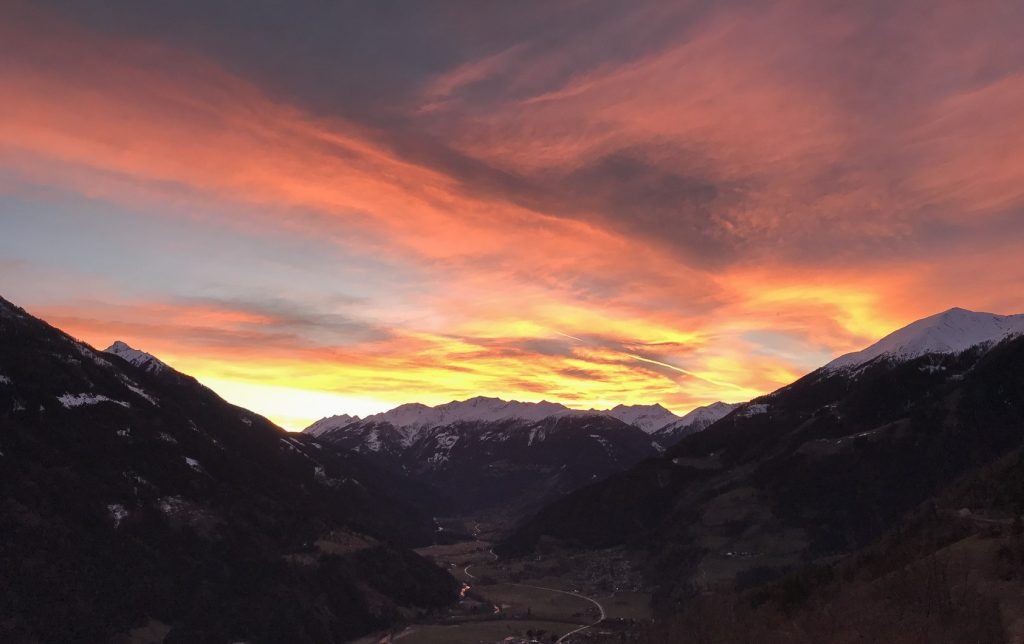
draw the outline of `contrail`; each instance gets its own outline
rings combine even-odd
[[[564,333],[558,331],[554,331],[555,334],[568,338],[584,343],[586,343],[586,341],[580,338]]]
[[[722,387],[726,387],[746,392],[746,388],[729,382],[720,381],[700,375],[674,365],[615,349],[611,347],[606,347],[633,359],[644,362],[664,367],[711,384]],[[589,342],[581,338],[574,336],[555,330],[552,331],[558,335],[572,339],[585,344],[589,344]]]
[[[628,357],[644,362],[662,366],[717,386],[728,387],[741,391],[746,391],[746,389],[736,384],[717,380],[702,376],[682,368],[666,363],[634,354],[625,353]]]

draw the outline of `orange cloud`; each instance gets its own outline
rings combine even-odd
[[[1019,73],[982,75],[1008,46],[956,33],[955,26],[971,18],[955,10],[939,12],[924,25],[933,38],[957,38],[971,56],[925,55],[875,79],[885,60],[852,60],[850,52],[873,51],[866,16],[853,7],[836,13],[797,2],[716,10],[701,26],[627,60],[604,60],[539,91],[538,74],[582,58],[571,38],[559,48],[519,45],[459,65],[429,82],[407,113],[423,135],[452,142],[447,153],[497,179],[487,185],[428,154],[412,154],[391,134],[346,118],[317,115],[198,54],[152,43],[111,39],[31,8],[0,22],[0,166],[26,184],[53,186],[147,211],[168,198],[224,205],[226,224],[272,237],[283,230],[401,263],[417,283],[402,285],[402,297],[383,292],[348,319],[300,316],[269,307],[186,300],[164,292],[148,297],[112,295],[36,307],[35,312],[98,346],[124,338],[296,429],[332,405],[364,412],[407,401],[439,402],[477,394],[560,400],[579,407],[662,402],[681,412],[716,399],[743,400],[785,384],[835,354],[854,349],[915,318],[955,304],[977,308],[1023,307],[1020,295],[1006,295],[1024,274],[1018,260],[1024,167],[1019,156],[1024,86]],[[475,102],[463,98],[483,81],[497,79],[509,92]],[[947,89],[921,80],[937,67],[965,81]],[[890,111],[873,81],[904,94]]]

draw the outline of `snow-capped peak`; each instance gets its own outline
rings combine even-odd
[[[418,403],[404,404],[386,412],[368,416],[364,420],[368,422],[386,422],[398,428],[418,429],[452,424],[458,422],[489,422],[512,419],[531,420],[539,420],[568,409],[562,405],[545,401],[537,403],[507,401],[497,398],[479,396],[462,401],[454,401],[432,407]]]
[[[695,408],[674,422],[657,429],[655,435],[672,436],[678,435],[681,430],[688,434],[703,430],[715,422],[729,414],[743,403],[727,403],[720,401],[707,405]]]
[[[118,356],[137,367],[152,373],[160,373],[169,367],[151,354],[133,348],[123,341],[117,340],[103,352]]]
[[[620,404],[610,410],[598,411],[618,419],[629,425],[635,426],[649,434],[671,423],[678,421],[681,418],[659,404],[643,405],[624,405]]]
[[[698,407],[683,416],[678,423],[680,426],[699,425],[707,426],[726,416],[743,403],[729,403],[718,401],[707,405]]]
[[[1010,336],[1024,333],[1024,314],[1006,315],[970,311],[962,308],[954,308],[944,312],[919,320],[890,334],[863,350],[844,355],[827,364],[823,369],[828,372],[854,368],[883,356],[895,361],[905,361],[928,354],[952,354],[959,353],[977,345],[994,344]]]
[[[315,437],[358,421],[360,418],[356,415],[342,414],[328,417],[322,418],[304,429],[302,433],[308,434]]]

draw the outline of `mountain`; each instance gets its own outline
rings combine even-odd
[[[927,642],[931,644],[1002,644],[1024,640],[1024,450],[1015,449],[988,465],[970,471],[940,494],[913,509],[882,537],[859,552],[794,570],[780,579],[751,587],[702,592],[632,636],[635,641],[692,643],[705,642],[789,642],[794,641],[809,642]]]
[[[134,366],[152,373],[160,373],[170,370],[168,366],[151,354],[133,348],[122,341],[115,341],[112,345],[103,351],[106,353],[115,355],[128,362]]]
[[[570,411],[561,404],[543,401],[538,403],[518,402],[480,396],[463,401],[456,401],[431,407],[417,403],[405,404],[388,411],[367,417],[367,421],[391,424],[397,428],[417,430],[463,422],[490,422],[514,419],[526,421],[539,420],[557,413]]]
[[[503,400],[499,398],[479,396],[462,401],[455,401],[431,407],[420,403],[403,404],[388,411],[368,416],[363,419],[345,414],[322,418],[302,431],[314,436],[338,429],[360,420],[367,426],[389,426],[397,430],[396,437],[407,447],[423,430],[465,422],[494,422],[512,420],[527,422],[536,421],[558,415],[606,415],[641,429],[649,434],[682,419],[659,404],[645,405],[618,405],[611,409],[601,410],[596,409],[582,410],[571,409],[561,404],[544,401],[536,403]]]
[[[414,613],[444,606],[458,594],[454,579],[408,549],[432,542],[434,523],[407,493],[410,485],[353,452],[323,447],[310,438],[288,434],[262,417],[226,402],[194,379],[125,344],[115,343],[108,354],[96,351],[0,298],[0,531],[4,536],[0,545],[0,641],[127,641],[138,627],[167,636],[165,641],[344,641]]]
[[[356,415],[342,414],[323,418],[315,422],[303,430],[303,433],[313,437],[316,437],[360,420],[360,417]]]
[[[498,420],[461,420],[437,426],[421,425],[414,433],[373,416],[320,433],[314,440],[325,445],[353,450],[396,472],[400,472],[438,493],[444,514],[458,514],[500,509],[517,515],[567,492],[624,469],[658,452],[646,432],[606,414],[572,414],[556,413],[535,421],[514,416]]]
[[[663,426],[651,433],[652,437],[656,443],[665,448],[669,447],[679,442],[684,436],[701,431],[705,429],[741,406],[739,403],[732,404],[719,401],[708,405],[697,408],[675,421]]]
[[[645,405],[624,405],[620,404],[610,410],[603,412],[596,410],[591,410],[592,413],[605,413],[625,423],[639,428],[649,434],[680,420],[680,417],[671,412],[659,404]]]
[[[883,340],[884,351],[869,350],[842,365],[859,364],[856,369],[836,368],[834,362],[771,394],[745,403],[701,432],[686,436],[662,455],[559,499],[521,523],[497,550],[506,553],[532,551],[543,537],[570,547],[593,548],[626,545],[645,553],[651,578],[658,586],[657,603],[663,608],[676,607],[707,591],[753,587],[813,564],[831,561],[868,545],[894,527],[916,507],[1022,446],[1024,439],[1024,340],[1012,331],[1019,316],[992,316],[955,310],[915,323]]]
[[[390,470],[413,478],[436,493],[443,515],[494,510],[519,515],[572,490],[622,470],[656,454],[686,434],[699,431],[735,407],[722,402],[699,408],[681,418],[660,405],[620,405],[608,410],[573,410],[555,402],[527,403],[480,397],[431,407],[417,403],[402,405],[390,411],[359,419],[344,415],[321,419],[302,432],[326,444],[356,451]]]
[[[823,369],[830,371],[858,368],[877,359],[893,361],[904,361],[931,354],[949,354],[958,353],[979,345],[993,345],[1011,336],[1024,333],[1024,314],[1012,315],[1001,315],[971,311],[960,308],[952,309],[917,321],[886,336],[876,343],[860,351],[844,355],[827,364]]]

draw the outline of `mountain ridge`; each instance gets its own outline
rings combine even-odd
[[[826,364],[822,369],[827,372],[845,369],[854,369],[879,358],[904,361],[930,354],[943,354],[958,353],[980,345],[997,343],[1011,336],[1024,334],[1024,314],[1004,315],[973,311],[958,307],[954,308],[917,320],[887,335],[864,349],[843,355]]]
[[[458,583],[408,548],[433,543],[437,530],[424,505],[394,497],[403,484],[353,452],[325,449],[305,436],[289,434],[260,415],[228,403],[193,378],[130,352],[139,364],[115,354],[100,352],[0,298],[0,530],[4,535],[0,563],[5,583],[0,602],[0,641],[122,641],[130,630],[158,621],[171,641],[343,641],[390,624],[409,608],[440,607],[457,596]]]
[[[688,424],[708,415],[714,415],[721,409],[728,407],[730,412],[737,405],[720,401],[698,407],[680,416],[667,409],[659,403],[630,405],[620,404],[608,409],[572,409],[560,403],[544,401],[535,403],[501,399],[496,397],[478,396],[432,406],[419,403],[405,403],[387,411],[362,417],[346,414],[324,417],[306,427],[303,432],[315,436],[358,422],[377,424],[385,423],[399,430],[407,442],[411,442],[419,431],[460,422],[491,422],[508,420],[537,421],[553,416],[602,415],[615,418],[651,434],[672,424]]]
[[[969,336],[970,345],[944,343],[941,352],[910,357],[905,351],[892,360],[877,360],[884,350],[853,369],[819,369],[778,390],[744,404],[703,431],[685,437],[663,454],[561,498],[520,523],[496,551],[507,554],[530,552],[542,542],[587,549],[627,546],[646,551],[659,606],[677,606],[702,588],[746,588],[857,550],[891,529],[904,515],[960,478],[1021,447],[1024,408],[1024,337],[998,326],[999,341],[992,343],[991,335]]]

